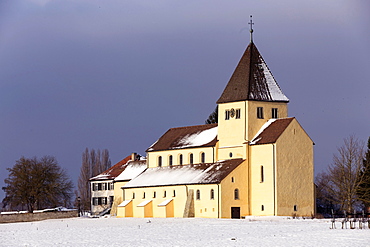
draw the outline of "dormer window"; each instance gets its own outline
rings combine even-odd
[[[263,113],[263,107],[257,107],[257,118],[259,119],[263,119],[264,118]]]

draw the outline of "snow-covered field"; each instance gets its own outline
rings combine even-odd
[[[165,219],[159,218],[150,219],[134,218],[78,218],[50,220],[35,222],[4,224],[0,224],[0,246],[147,246],[240,246],[357,246],[370,246],[370,229],[341,229],[340,223],[337,221],[337,229],[330,229],[331,225],[330,220],[293,219],[286,217],[249,217],[241,220],[229,219],[169,218]]]

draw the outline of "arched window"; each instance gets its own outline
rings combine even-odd
[[[156,191],[154,191],[153,194],[153,198],[156,198]]]
[[[211,189],[210,194],[210,199],[213,200],[214,200],[214,189]]]
[[[166,195],[166,191],[164,191],[164,194],[163,196],[165,199]]]
[[[264,211],[264,205],[261,205],[261,211]]]
[[[240,190],[236,189],[234,191],[234,200],[239,200],[240,199],[239,196],[239,191]]]
[[[132,195],[132,199],[135,199],[135,193],[133,191]]]
[[[179,165],[183,165],[183,156],[181,153],[179,156]]]
[[[201,158],[201,163],[205,163],[205,154],[203,151],[201,154],[200,160]]]
[[[261,164],[261,183],[264,182],[264,168]]]
[[[196,200],[200,200],[200,190],[197,190],[196,193]]]
[[[173,197],[176,197],[176,192],[177,191],[173,190]]]
[[[193,164],[193,155],[191,152],[189,155],[189,164]]]
[[[162,165],[162,156],[159,156],[158,159],[158,167],[161,167]]]
[[[145,199],[145,192],[143,192],[143,199]]]
[[[171,154],[169,157],[169,166],[172,166],[173,164],[173,157]]]

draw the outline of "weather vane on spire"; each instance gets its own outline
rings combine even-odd
[[[252,15],[250,15],[250,22],[247,24],[250,24],[250,42],[253,43],[253,26],[254,24],[252,20]]]

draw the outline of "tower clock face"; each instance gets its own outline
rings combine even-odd
[[[234,118],[235,114],[235,109],[232,108],[230,111],[230,117],[233,118]]]

